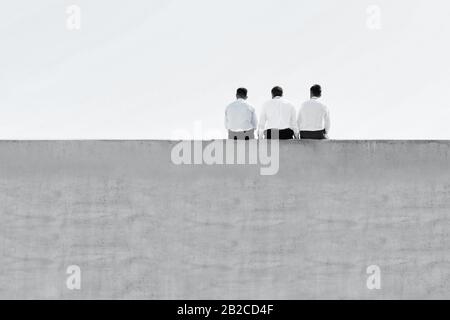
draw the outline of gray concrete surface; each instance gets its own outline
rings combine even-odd
[[[170,152],[176,142],[154,141],[28,141],[14,142],[2,141],[0,148],[0,298],[7,299],[435,299],[450,299],[450,141],[343,141],[286,143],[281,145],[280,172],[274,176],[260,176],[258,166],[176,166],[171,163]],[[66,268],[77,264],[82,270],[82,290],[68,290]],[[381,269],[381,290],[368,290],[366,268],[377,264]]]

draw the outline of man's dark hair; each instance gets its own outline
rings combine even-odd
[[[312,97],[321,97],[322,93],[322,89],[320,85],[315,85],[313,86],[312,86],[310,90],[311,96]]]
[[[271,90],[272,96],[273,97],[282,97],[283,95],[283,89],[281,87],[277,86],[275,87]]]
[[[236,94],[237,97],[240,98],[246,99],[247,98],[248,90],[245,88],[238,88]]]

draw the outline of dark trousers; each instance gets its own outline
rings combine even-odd
[[[300,131],[300,138],[302,139],[321,140],[327,139],[325,130],[320,130],[318,131]]]
[[[236,132],[229,130],[228,133],[228,138],[234,140],[253,140],[255,137],[254,132],[255,130],[253,129],[251,130]]]
[[[294,139],[294,131],[291,129],[284,129],[280,130],[276,129],[269,129],[265,131],[265,135],[266,139],[273,139],[286,140],[290,140]]]

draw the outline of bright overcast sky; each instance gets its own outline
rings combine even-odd
[[[270,88],[275,85],[283,86],[287,97],[298,106],[307,98],[310,85],[318,83],[323,86],[325,103],[329,106],[332,118],[331,139],[450,139],[450,2],[446,0],[309,0],[39,0],[2,1],[0,9],[0,139],[169,139],[179,130],[193,131],[195,123],[202,123],[204,135],[215,132],[214,137],[225,137],[223,118],[225,106],[234,99],[235,89],[240,86],[248,87],[250,100],[259,112],[262,103],[270,97]],[[69,5],[77,5],[81,10],[81,30],[69,30],[66,20],[74,16],[65,12]]]

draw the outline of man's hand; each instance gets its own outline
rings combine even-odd
[[[262,130],[258,130],[258,139],[260,140],[264,139],[264,132]]]

